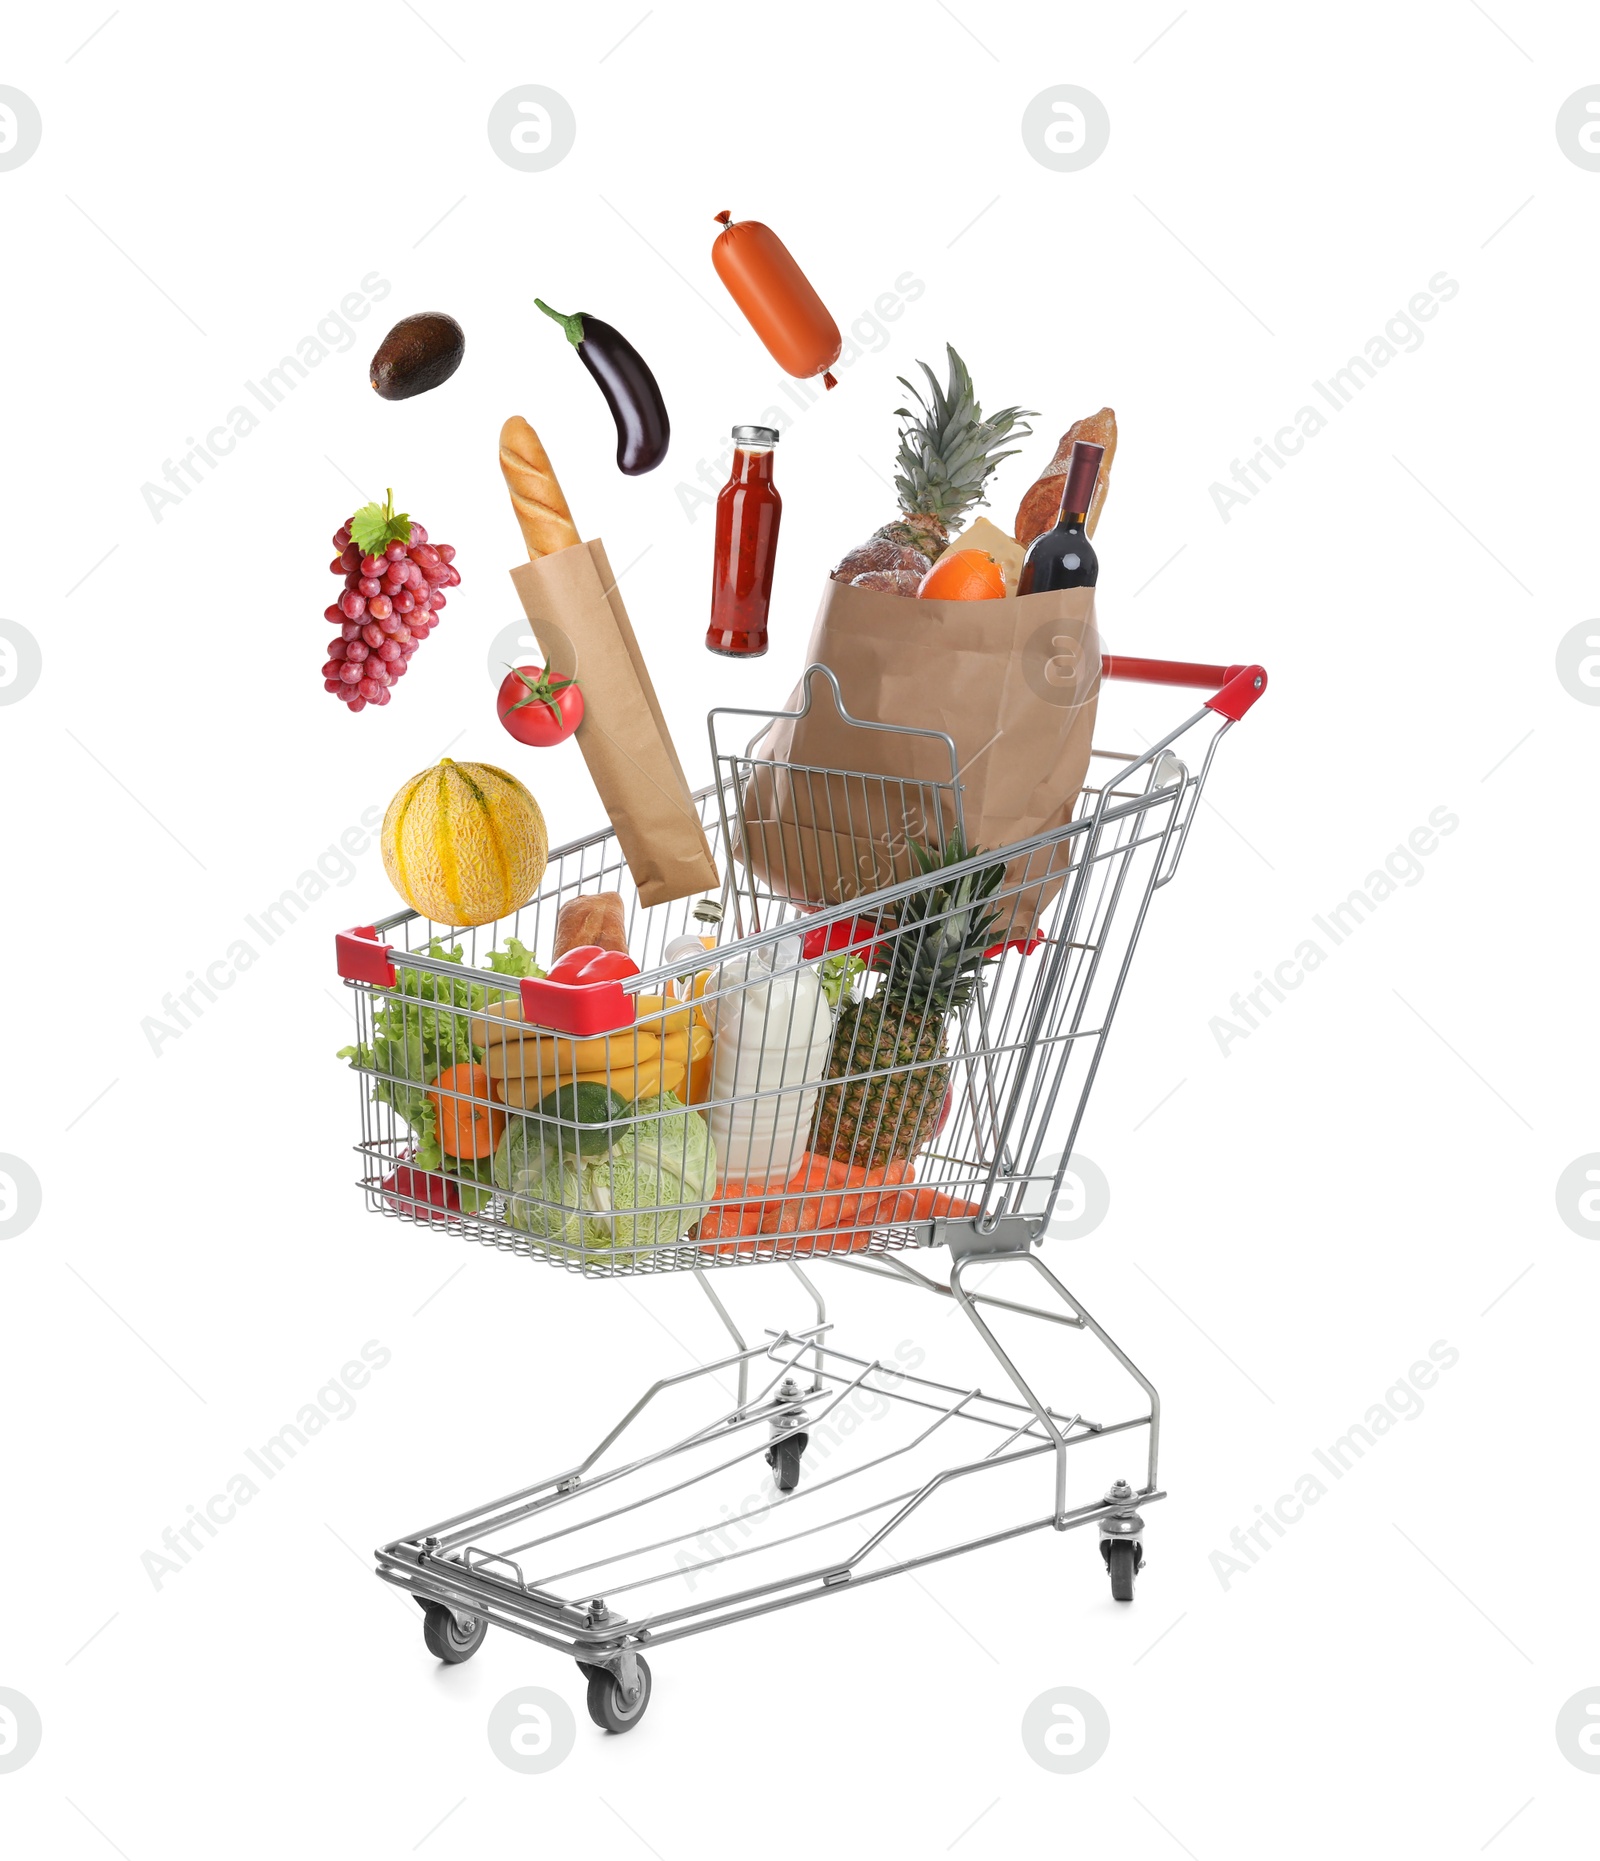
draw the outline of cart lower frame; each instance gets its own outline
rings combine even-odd
[[[629,1729],[643,1708],[616,1724],[595,1709],[596,1673],[625,1701],[640,1701],[640,1655],[673,1641],[828,1596],[1047,1528],[1063,1532],[1094,1524],[1119,1598],[1143,1560],[1141,1506],[1167,1496],[1157,1485],[1160,1403],[1155,1386],[1027,1244],[998,1251],[953,1252],[947,1284],[893,1255],[837,1260],[835,1266],[913,1286],[949,1300],[962,1311],[1012,1388],[1004,1397],[850,1355],[834,1345],[824,1297],[797,1263],[787,1267],[815,1304],[816,1322],[747,1343],[705,1274],[695,1276],[736,1345],[735,1351],[654,1383],[582,1461],[509,1495],[401,1537],[377,1550],[377,1574],[431,1611],[446,1611],[463,1659],[494,1625],[574,1657],[591,1678],[591,1712],[612,1730]],[[543,1578],[526,1574],[528,1553],[635,1513],[641,1526],[685,1490],[764,1454],[777,1471],[775,1510],[798,1506],[805,1523],[766,1542],[687,1558],[682,1546],[706,1542],[708,1528],[670,1531]],[[1116,1420],[1092,1419],[1050,1404],[1018,1366],[980,1307],[1091,1335],[1143,1392],[1147,1410]],[[949,1484],[1033,1460],[1045,1462],[1054,1477],[1019,1516],[996,1528],[867,1565],[914,1516]],[[857,1390],[922,1413],[911,1440],[796,1486],[807,1436]],[[669,1607],[617,1608],[618,1599],[678,1577],[724,1570],[743,1558],[856,1525],[853,1544],[797,1571]],[[696,1428],[617,1466],[601,1465],[663,1394],[733,1372],[739,1381],[734,1401]],[[853,1509],[847,1483],[958,1426],[998,1437],[987,1451],[951,1459],[903,1490]],[[1093,1502],[1067,1505],[1068,1461],[1093,1440],[1147,1430],[1145,1478],[1137,1488],[1120,1479]],[[1010,1299],[965,1283],[976,1266],[997,1270],[1025,1262],[1054,1297],[1048,1305]],[[624,1580],[620,1566],[679,1546],[673,1569]],[[567,1512],[603,1492],[596,1517],[569,1522]],[[811,1503],[828,1492],[848,1503],[823,1517]],[[581,1576],[595,1583],[557,1589],[556,1580]],[[710,1459],[710,1469],[693,1470],[696,1456]],[[793,1473],[786,1488],[785,1441]]]

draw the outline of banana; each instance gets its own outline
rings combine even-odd
[[[661,1044],[661,1057],[664,1062],[675,1062],[686,1066],[704,1057],[710,1048],[712,1037],[710,1028],[699,1021],[690,1026],[686,1024],[683,1031],[668,1034]]]
[[[608,1072],[576,1074],[579,1082],[608,1086],[627,1101],[653,1096],[662,1091],[678,1091],[687,1069],[681,1064],[652,1060],[636,1066],[614,1067]],[[531,1074],[505,1078],[500,1094],[507,1105],[524,1109],[535,1109],[558,1083],[567,1083],[570,1078],[559,1081],[547,1074],[541,1078]]]
[[[655,1034],[631,1029],[588,1039],[560,1037],[523,1030],[485,1048],[485,1065],[493,1078],[507,1079],[545,1080],[544,1092],[579,1076],[604,1075],[608,1067],[613,1071],[631,1070],[658,1057],[661,1043]]]
[[[519,995],[514,994],[500,1000],[487,1004],[482,1014],[469,1017],[470,1037],[474,1045],[487,1048],[504,1040],[517,1038],[522,1026],[522,1009]]]
[[[652,1032],[664,1037],[687,1030],[691,1023],[695,1005],[689,1002],[678,1003],[658,995],[641,994],[635,998],[638,1020]]]

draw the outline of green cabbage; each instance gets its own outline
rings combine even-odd
[[[715,1153],[704,1119],[669,1092],[632,1102],[621,1137],[607,1153],[587,1158],[561,1142],[560,1127],[532,1118],[511,1118],[494,1155],[494,1180],[508,1197],[505,1219],[509,1224],[551,1245],[577,1251],[620,1250],[671,1245],[701,1217],[711,1197],[716,1179]]]

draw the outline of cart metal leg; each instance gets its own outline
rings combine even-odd
[[[1070,1521],[1066,1500],[1067,1438],[979,1312],[962,1279],[974,1259],[996,1262],[1026,1260],[1043,1278],[1080,1325],[1092,1333],[1144,1391],[1149,1401],[1147,1479],[1139,1494],[1119,1478],[1106,1493],[1099,1531],[1100,1550],[1110,1577],[1114,1599],[1131,1602],[1135,1575],[1144,1566],[1143,1519],[1134,1506],[1137,1497],[1156,1494],[1159,1441],[1160,1397],[1155,1388],[1121,1348],[1031,1250],[1021,1249],[995,1253],[965,1254],[952,1259],[949,1291],[1054,1443],[1055,1469],[1055,1529],[1068,1530]]]
[[[731,1337],[739,1353],[737,1409],[741,1414],[747,1405],[748,1395],[748,1346],[742,1334],[701,1268],[695,1267],[693,1275]]]
[[[1042,1277],[1081,1325],[1095,1336],[1146,1393],[1150,1403],[1147,1477],[1142,1493],[1154,1492],[1157,1482],[1160,1411],[1160,1396],[1152,1383],[1102,1327],[1033,1252],[1020,1249],[1014,1252],[963,1256],[952,1263],[949,1291],[1055,1442],[1057,1454],[1057,1520],[1065,1514],[1065,1469],[1067,1444],[1045,1408],[977,1310],[976,1303],[981,1295],[969,1294],[962,1283],[964,1272],[975,1260],[997,1264],[1013,1260],[1026,1260]],[[1031,1311],[1029,1307],[1009,1306],[1012,1310]],[[1002,1305],[1007,1302],[984,1300]]]

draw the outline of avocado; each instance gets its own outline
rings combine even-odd
[[[387,401],[413,397],[439,386],[457,370],[464,356],[464,332],[453,318],[443,313],[418,313],[402,319],[388,333],[371,360],[370,379],[373,389]]]
[[[542,1117],[557,1124],[554,1135],[558,1150],[588,1158],[606,1154],[620,1135],[616,1125],[630,1116],[629,1103],[617,1092],[599,1083],[581,1080],[562,1086],[545,1097],[538,1108]]]

